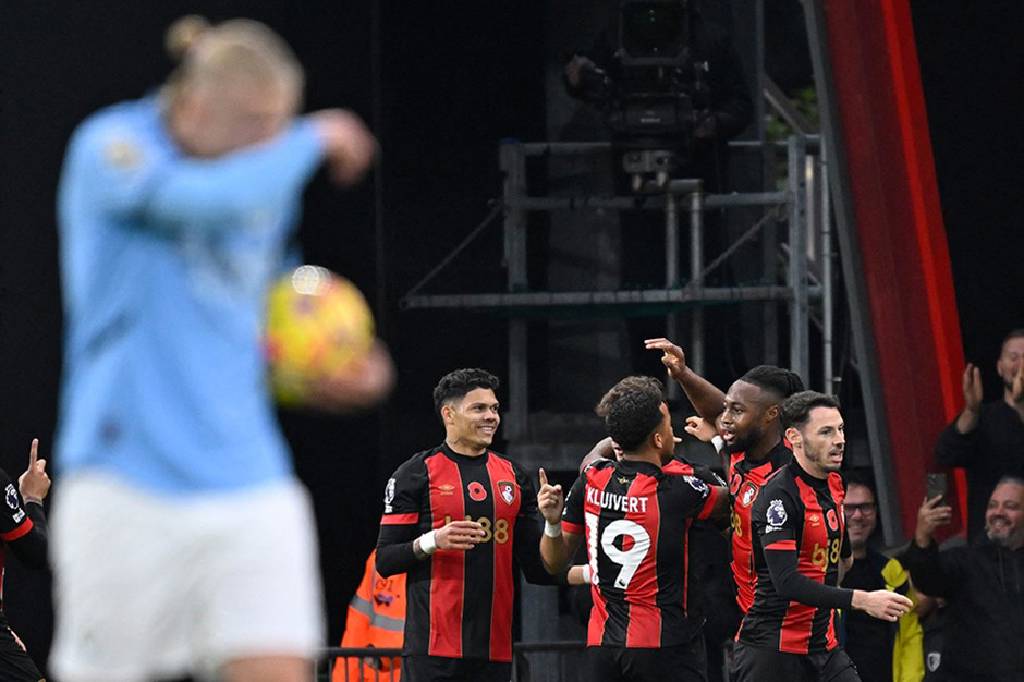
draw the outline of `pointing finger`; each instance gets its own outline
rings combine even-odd
[[[548,485],[548,481],[546,473],[542,466],[539,470],[539,482],[542,487]]]
[[[29,461],[29,469],[33,469],[37,460],[38,450],[38,439],[33,437],[30,448]]]

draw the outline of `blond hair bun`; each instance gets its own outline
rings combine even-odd
[[[165,35],[165,46],[168,53],[175,61],[181,61],[189,51],[211,27],[210,22],[202,16],[193,14],[181,17],[171,24]]]

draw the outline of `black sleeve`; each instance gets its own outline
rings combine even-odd
[[[795,503],[785,492],[778,491],[770,497],[762,492],[754,506],[751,517],[753,529],[761,543],[765,560],[771,576],[772,583],[781,598],[820,608],[850,608],[852,600],[853,590],[825,585],[811,580],[798,571],[799,550],[796,544],[796,525],[801,522]]]
[[[941,432],[936,444],[936,458],[939,464],[946,466],[956,466],[971,467],[977,460],[977,441],[981,425],[980,420],[984,417],[979,417],[979,422],[974,430],[966,434],[961,434],[956,428],[956,419]]]
[[[709,485],[721,487],[728,487],[727,483],[710,467],[702,464],[693,464],[694,476],[702,480]]]
[[[0,538],[10,548],[17,558],[30,567],[43,569],[47,567],[47,524],[45,514],[41,505],[35,502],[25,503],[16,485],[6,472],[0,469],[0,484],[3,488],[4,496],[3,510],[0,514]]]
[[[413,552],[413,542],[420,534],[420,516],[423,496],[427,482],[426,469],[421,459],[414,458],[401,465],[387,483],[384,499],[384,512],[381,518],[377,547],[376,570],[384,577],[408,571],[420,561]]]
[[[545,585],[566,584],[567,571],[557,575],[551,575],[544,567],[539,550],[542,522],[536,502],[537,492],[529,478],[516,466],[516,480],[520,487],[521,499],[520,509],[515,522],[513,554],[526,580],[531,583]]]
[[[562,517],[562,524],[563,532],[568,532],[582,536],[585,532],[584,497],[588,472],[593,464],[581,472],[568,492],[565,499]]]
[[[851,607],[853,590],[826,585],[813,581],[799,573],[797,566],[798,558],[796,549],[791,550],[771,549],[766,547],[764,551],[765,560],[768,566],[774,587],[781,598],[820,608],[835,608],[846,609]]]
[[[968,548],[958,548],[940,553],[934,539],[927,548],[922,549],[913,541],[899,558],[900,562],[911,576],[915,589],[930,596],[951,597],[956,591],[956,587],[963,581]]]
[[[46,516],[42,506],[35,502],[29,502],[24,505],[24,510],[32,523],[31,530],[18,538],[9,542],[8,545],[16,557],[27,566],[40,570],[48,568],[48,557],[47,553],[48,541],[48,529]]]

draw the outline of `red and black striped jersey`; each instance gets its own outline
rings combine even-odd
[[[841,476],[833,471],[825,480],[810,476],[795,461],[781,468],[763,487],[752,510],[753,544],[757,581],[754,602],[745,615],[737,638],[746,644],[795,654],[818,653],[832,650],[838,645],[835,626],[835,608],[849,608],[853,590],[838,588],[840,561],[850,555],[849,541],[845,541],[845,523],[842,508],[845,493]]]
[[[387,484],[378,545],[378,569],[390,550],[405,544],[410,561],[395,572],[407,571],[407,608],[403,650],[404,654],[511,661],[514,582],[514,557],[530,582],[554,582],[543,568],[539,556],[540,520],[536,503],[536,490],[519,466],[492,450],[480,456],[460,455],[446,445],[418,453],[399,467]],[[468,551],[438,550],[427,560],[413,560],[409,543],[423,533],[441,528],[454,519],[479,521],[486,533],[485,541]]]
[[[586,469],[574,484],[566,500],[562,523],[565,532],[585,535],[594,602],[588,628],[588,646],[621,646],[635,648],[653,648],[686,643],[700,630],[702,620],[687,618],[688,530],[694,519],[708,518],[724,488],[710,486],[695,473],[692,466],[676,459],[661,468],[648,462],[599,460]]]
[[[45,567],[47,562],[46,555],[46,528],[45,517],[39,505],[33,505],[31,509],[23,501],[17,485],[4,470],[0,468],[0,485],[3,489],[4,502],[0,516],[0,578],[0,604],[2,604],[4,567],[7,547],[12,547],[20,559],[28,565],[34,567]]]
[[[732,554],[731,567],[737,591],[736,598],[741,611],[745,614],[753,603],[757,581],[752,540],[751,512],[762,487],[775,472],[792,461],[792,453],[786,442],[780,441],[762,460],[752,461],[747,459],[745,453],[733,453],[730,458],[728,478],[732,502],[732,531],[731,536]]]

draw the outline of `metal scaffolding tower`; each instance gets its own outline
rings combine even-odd
[[[401,300],[404,308],[500,311],[509,316],[508,351],[509,355],[508,404],[504,425],[506,438],[515,445],[516,457],[526,466],[542,464],[550,469],[574,470],[579,456],[578,447],[568,451],[554,442],[547,447],[530,437],[531,414],[528,397],[527,313],[532,317],[571,310],[578,316],[606,314],[608,309],[653,304],[666,310],[670,337],[679,335],[677,311],[690,310],[686,344],[689,362],[699,374],[704,370],[704,325],[702,305],[753,301],[785,303],[789,319],[789,367],[808,378],[810,324],[818,325],[822,339],[823,390],[832,390],[832,312],[831,235],[828,198],[827,161],[820,139],[814,135],[793,135],[783,144],[789,158],[785,191],[704,195],[700,180],[671,180],[660,192],[634,196],[587,196],[557,197],[532,195],[526,183],[527,158],[605,153],[610,149],[609,143],[501,143],[499,158],[504,179],[502,199],[485,221]],[[666,282],[663,288],[640,290],[540,291],[531,288],[527,275],[527,224],[529,211],[586,211],[637,208],[665,213]],[[501,214],[503,218],[505,263],[507,274],[507,291],[428,295],[419,292],[473,239]],[[734,255],[740,246],[760,235],[766,224],[787,222],[786,239],[774,246],[785,263],[785,280],[760,286],[706,287],[705,278]],[[704,215],[706,210],[762,206],[764,214],[708,264],[704,258]],[[684,282],[676,248],[684,236],[680,215],[688,212],[689,265]],[[738,147],[756,147],[758,143],[734,143]],[[820,314],[814,316],[811,306],[820,306]]]

